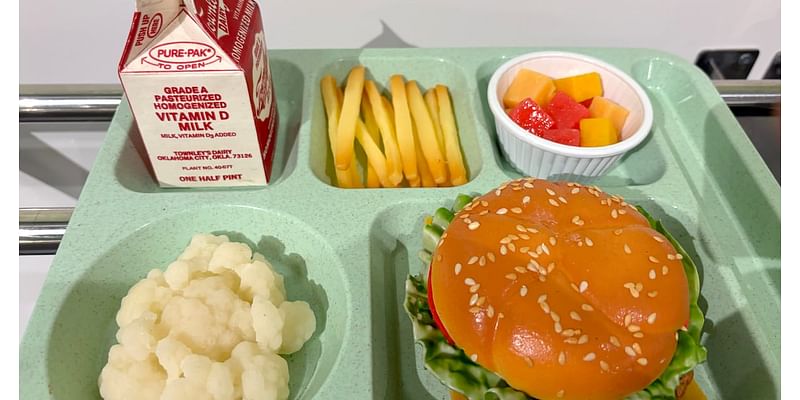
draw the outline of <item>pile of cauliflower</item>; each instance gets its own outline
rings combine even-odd
[[[289,376],[287,361],[279,355],[297,352],[312,335],[316,327],[315,316],[307,302],[286,300],[283,277],[274,271],[262,255],[255,253],[245,244],[232,242],[225,235],[198,234],[193,237],[189,246],[164,272],[156,268],[132,287],[122,301],[116,319],[119,329],[116,335],[118,343],[111,347],[108,358],[99,378],[100,395],[106,400],[123,399],[188,399],[193,400],[254,399],[287,399]]]

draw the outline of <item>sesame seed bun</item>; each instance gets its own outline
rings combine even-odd
[[[608,195],[593,187],[531,179],[522,179],[505,184],[496,190],[476,198],[459,212],[447,228],[431,262],[430,289],[435,295],[435,310],[444,330],[461,349],[477,363],[501,376],[512,387],[538,399],[618,399],[647,387],[666,369],[676,349],[676,333],[689,319],[688,282],[677,251],[664,236],[652,229],[643,215],[618,197]]]

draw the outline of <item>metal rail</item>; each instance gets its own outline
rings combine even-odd
[[[117,85],[82,85],[78,86],[56,85],[20,85],[19,98],[19,111],[20,123],[33,122],[66,122],[111,121],[121,100],[123,90]],[[19,208],[19,255],[32,255],[55,254],[65,231],[72,212],[72,208]],[[780,80],[714,80],[713,82],[724,102],[730,106],[773,106],[781,103],[781,89]]]

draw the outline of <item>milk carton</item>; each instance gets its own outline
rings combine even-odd
[[[157,181],[163,187],[209,187],[266,185],[270,175],[277,131],[278,117],[259,8],[255,0],[137,0],[136,12],[119,66],[119,75]]]

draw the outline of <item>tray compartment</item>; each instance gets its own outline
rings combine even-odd
[[[92,263],[79,280],[70,286],[66,299],[58,311],[47,348],[47,365],[50,391],[58,398],[99,398],[97,379],[107,358],[108,349],[116,342],[114,335],[116,329],[115,316],[122,298],[130,287],[154,268],[163,269],[180,254],[196,231],[228,235],[231,240],[246,243],[266,257],[276,271],[283,275],[288,299],[308,301],[317,318],[316,332],[300,351],[286,357],[289,362],[291,399],[312,398],[320,392],[340,353],[351,307],[342,264],[331,247],[303,223],[281,215],[252,208],[215,206],[195,209],[158,220],[144,226],[118,243]]]
[[[340,87],[344,87],[350,68],[360,64],[367,68],[367,79],[374,80],[380,91],[391,101],[390,93],[386,87],[391,76],[395,74],[405,75],[406,81],[415,80],[423,92],[437,84],[445,84],[450,90],[450,94],[469,182],[481,173],[482,165],[481,152],[477,136],[482,128],[474,116],[474,112],[477,108],[474,99],[473,87],[462,67],[451,61],[441,58],[433,57],[371,56],[364,55],[357,57],[342,58],[317,70],[313,84],[310,118],[311,122],[310,133],[311,137],[310,164],[314,175],[323,182],[329,185],[336,179],[327,131],[327,120],[319,84],[320,79],[327,74],[333,75]],[[365,157],[362,151],[360,157],[361,175],[365,177]]]

